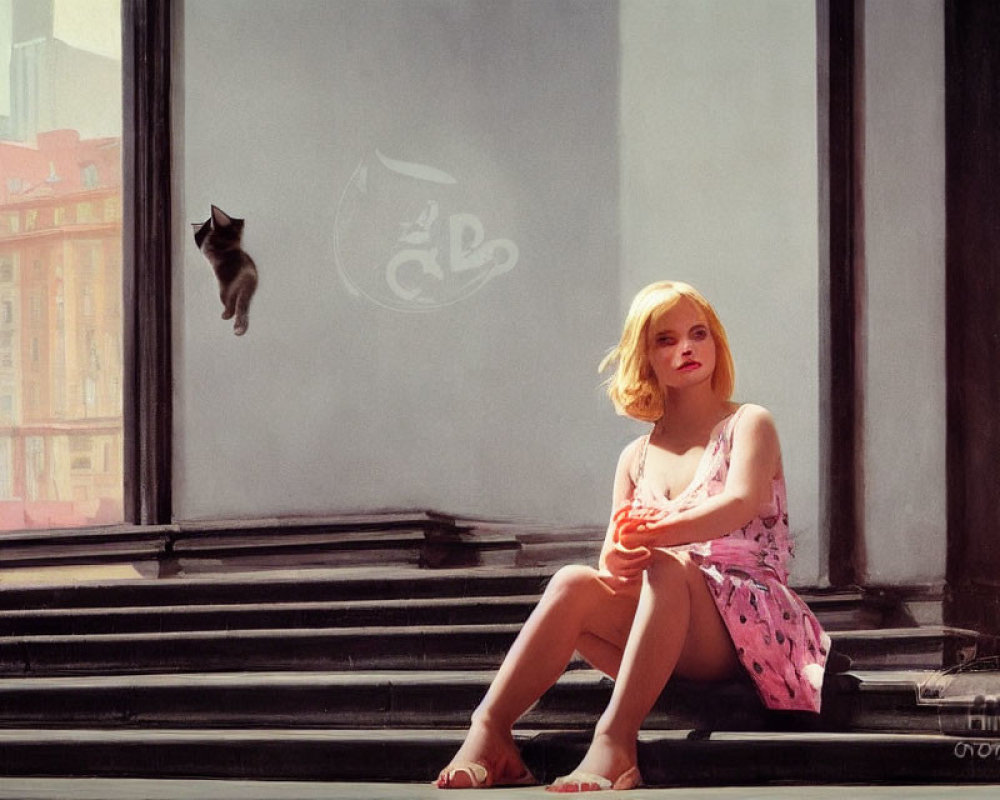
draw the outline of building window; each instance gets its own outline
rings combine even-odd
[[[97,221],[96,215],[94,212],[93,204],[89,202],[78,203],[76,207],[76,217],[78,223],[92,223]]]
[[[84,166],[81,171],[81,181],[84,189],[93,189],[99,187],[99,181],[97,167],[92,163]]]
[[[71,464],[71,468],[74,472],[85,471],[90,471],[92,468],[92,455],[93,443],[91,438],[87,436],[69,436],[69,449]]]
[[[92,415],[96,411],[97,397],[97,390],[96,381],[91,377],[87,377],[84,381],[84,403],[87,413]]]
[[[45,464],[45,446],[42,437],[30,436],[25,439],[25,462],[26,500],[33,502],[45,499],[43,495]]]
[[[81,310],[84,317],[91,318],[94,314],[93,286],[86,284],[81,287]]]
[[[13,453],[12,442],[9,437],[2,437],[0,440],[0,499],[5,500],[13,499],[12,470],[12,459]],[[3,398],[0,398],[0,412],[3,412]]]
[[[69,448],[70,452],[75,454],[84,453],[91,453],[93,446],[91,437],[87,436],[71,436],[69,439]]]
[[[13,357],[13,330],[4,330],[0,332],[0,367],[12,367],[14,362]]]

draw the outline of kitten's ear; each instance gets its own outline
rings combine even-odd
[[[216,206],[212,205],[212,214],[211,219],[216,227],[222,227],[229,226],[232,222],[232,218]]]
[[[194,238],[197,246],[200,250],[205,239],[211,228],[211,217],[203,223],[192,223],[192,227],[194,230]]]

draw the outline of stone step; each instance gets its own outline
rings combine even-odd
[[[537,602],[539,594],[497,596],[441,597],[268,603],[255,601],[249,588],[244,602],[221,605],[199,604],[82,608],[7,609],[0,616],[0,636],[76,635],[110,633],[309,628],[460,624],[495,624],[524,622]],[[803,595],[828,631],[851,629],[863,614],[859,609],[859,597],[853,593]]]
[[[212,574],[250,570],[299,569],[322,567],[381,566],[440,568],[495,566],[514,567],[521,546],[514,532],[472,532],[449,524],[429,529],[421,525],[389,531],[348,531],[320,526],[254,530],[238,523],[224,528],[211,528],[176,535],[164,560],[166,574],[173,572],[187,575]]]
[[[506,597],[474,597],[272,603],[249,602],[226,605],[197,605],[52,609],[6,611],[0,617],[0,636],[76,635],[120,633],[242,630],[263,629],[300,629],[346,627],[404,626],[523,623],[537,602],[539,595],[519,595]]]
[[[362,672],[211,673],[4,679],[0,684],[0,726],[95,727],[119,725],[137,727],[373,727],[436,728],[465,726],[496,672],[491,670],[439,671],[410,671]],[[573,669],[564,674],[522,721],[525,726],[571,728],[592,726],[609,700],[612,681],[591,669]],[[648,721],[649,727],[675,727],[710,703],[725,709],[729,717],[748,716],[758,723],[764,720],[760,704],[750,684],[697,685],[682,681],[670,687]]]
[[[81,564],[138,563],[156,564],[165,555],[168,545],[169,526],[133,526],[123,525],[107,528],[85,529],[68,529],[56,531],[36,531],[30,530],[0,531],[0,569],[15,569],[29,567]]]
[[[603,538],[603,529],[591,526],[535,526],[460,519],[432,511],[405,511],[322,517],[291,517],[270,519],[193,521],[159,526],[110,526],[49,531],[0,531],[0,571],[77,564],[141,563],[150,574],[222,574],[247,570],[271,570],[277,567],[293,568],[407,565],[433,568],[565,563],[564,558],[595,560]]]
[[[856,668],[928,669],[943,669],[970,662],[976,658],[981,634],[975,631],[947,626],[929,625],[916,627],[894,628],[883,628],[868,630],[830,631],[836,649],[852,658]]]
[[[230,569],[229,560],[257,556],[263,559],[300,556],[308,561],[320,553],[336,562],[338,553],[350,560],[352,554],[367,553],[364,563],[377,564],[389,559],[403,563],[419,563],[424,546],[432,540],[455,542],[459,550],[473,550],[480,540],[458,526],[453,518],[429,512],[391,512],[333,517],[203,521],[157,526],[112,526],[45,531],[0,531],[0,570],[66,564],[103,564],[119,562],[150,562],[176,572],[182,559],[224,571]],[[484,548],[496,547],[495,537],[480,537]],[[510,535],[503,547],[520,546]]]
[[[192,779],[94,778],[57,777],[53,778],[9,777],[0,783],[0,800],[136,800],[205,800],[342,800],[433,800],[441,795],[426,782],[347,782]],[[683,787],[646,787],[641,790],[641,800],[776,800],[844,800],[845,790],[842,785],[810,783],[806,788],[800,783],[773,783],[763,788],[724,786]],[[955,785],[941,784],[915,786],[898,782],[893,784],[851,785],[849,791],[850,800],[942,800],[996,800],[996,787],[988,784]],[[541,786],[494,789],[488,797],[506,800],[536,800],[547,796]]]
[[[142,674],[33,678],[7,678],[0,682],[0,727],[177,727],[200,728],[247,727],[390,727],[423,728],[460,727],[467,722],[496,672],[490,670],[424,671]],[[767,712],[748,680],[703,684],[676,678],[670,682],[643,726],[649,729],[822,730],[941,732],[945,724],[954,731],[958,707],[954,701],[920,700],[921,689],[936,677],[932,671],[866,671],[827,676],[823,715]],[[567,671],[520,723],[531,728],[590,728],[611,699],[612,681],[594,670],[580,668]],[[971,699],[963,707],[966,720],[973,719],[979,710]],[[994,675],[993,692],[1000,692],[1000,683]],[[972,723],[958,729],[973,732]]]
[[[467,604],[472,598],[490,598],[484,601],[501,614],[481,621],[524,620],[534,600],[524,605],[524,598],[538,598],[556,567],[541,567],[428,570],[393,567],[286,570],[151,580],[146,579],[95,581],[66,585],[0,586],[0,635],[128,630],[172,630],[187,627],[269,627],[268,623],[250,624],[253,614],[278,612],[277,605],[287,604],[292,618],[300,611],[317,621],[325,614],[319,603],[342,604],[345,622],[353,615],[370,625],[372,612],[363,603],[385,606],[387,619],[381,624],[392,624],[409,616],[429,622],[434,621],[434,606],[441,610],[453,599]],[[798,590],[828,630],[882,627],[889,618],[882,601],[870,606],[861,591],[820,590],[806,587]],[[220,618],[219,625],[207,623],[213,606],[231,619]],[[399,611],[404,601],[416,601],[412,613]],[[137,616],[133,623],[124,619],[129,614]],[[417,608],[428,600],[425,611]]]
[[[282,570],[157,579],[114,580],[44,586],[0,586],[0,610],[130,607],[164,607],[190,605],[233,605],[247,603],[284,603],[535,595],[540,594],[554,570],[550,567],[517,569],[488,568],[430,570],[389,566],[377,568],[355,567]]]
[[[256,629],[229,631],[200,631],[52,636],[0,637],[0,675],[28,675],[230,671],[239,670],[468,669],[496,667],[521,626],[515,625],[487,625],[288,629]]]
[[[0,676],[29,675],[234,671],[239,670],[308,670],[341,671],[361,669],[496,669],[520,629],[519,623],[484,625],[446,625],[287,629],[263,629],[0,637]],[[835,649],[854,660],[854,667],[943,668],[975,656],[976,633],[945,627],[831,632]]]
[[[251,730],[211,729],[200,730],[0,729],[0,775],[189,778],[333,781],[430,781],[456,750],[463,736],[462,730],[297,730],[260,728]],[[743,785],[775,783],[994,783],[1000,781],[1000,741],[921,734],[850,734],[642,731],[639,740],[639,767],[648,786]],[[526,762],[540,781],[547,782],[575,767],[590,740],[587,731],[521,731],[515,734]]]

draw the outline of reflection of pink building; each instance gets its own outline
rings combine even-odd
[[[38,134],[36,147],[0,140],[0,205],[23,202],[46,197],[56,197],[101,187],[121,187],[121,138],[105,138],[81,141],[78,133],[70,129]]]
[[[122,427],[121,192],[120,139],[110,138],[81,141],[74,130],[38,134],[36,148],[0,141],[0,528],[49,527],[122,520]]]

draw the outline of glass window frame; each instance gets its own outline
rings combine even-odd
[[[123,70],[123,294],[124,351],[123,420],[124,432],[124,523],[134,525],[163,525],[171,523],[172,360],[171,347],[171,54],[173,7],[171,0],[122,0]]]

